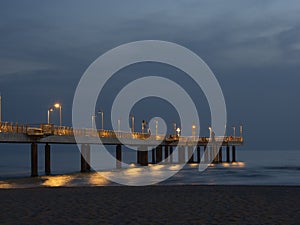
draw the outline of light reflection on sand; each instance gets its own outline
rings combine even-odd
[[[134,177],[139,175],[139,173],[144,169],[137,167],[133,168],[129,168],[125,169],[124,174],[124,175],[128,176],[132,176]]]
[[[181,166],[179,165],[171,165],[169,169],[172,170],[179,170]]]
[[[188,165],[191,167],[198,167],[200,165],[196,163],[192,163]]]
[[[176,170],[180,169],[182,165],[164,165],[160,164],[154,165],[155,164],[150,164],[151,166],[144,167],[142,166],[125,168],[120,170],[121,169],[110,171],[103,172],[98,172],[101,176],[106,177],[104,178],[115,180],[115,179],[122,180],[122,182],[126,181],[129,184],[134,185],[138,185],[140,179],[149,180],[149,179],[153,180],[153,183],[159,182],[160,178],[164,175],[165,172],[172,170]]]
[[[13,188],[13,185],[3,181],[0,181],[0,189]]]
[[[74,176],[68,175],[58,175],[56,176],[51,176],[41,177],[45,179],[45,180],[42,184],[43,186],[54,187],[58,187],[67,185],[70,182],[74,179]]]
[[[151,170],[156,171],[157,171],[162,169],[166,166],[162,165],[156,164],[158,165],[153,165],[155,166],[151,167]]]
[[[230,163],[222,163],[221,165],[224,167],[230,167]]]
[[[245,165],[245,163],[243,162],[234,162],[233,161],[232,166],[239,167],[244,167]]]
[[[144,166],[138,166],[134,164],[130,164],[130,166],[126,168],[112,170],[110,171],[102,171],[87,173],[77,173],[73,174],[61,175],[42,176],[35,178],[28,178],[12,179],[0,181],[0,189],[19,188],[44,187],[62,187],[85,186],[100,186],[115,185],[113,181],[112,183],[109,178],[116,178],[121,179],[125,181],[127,180],[130,184],[135,185],[138,179],[151,179],[159,181],[160,177],[167,171],[175,171],[180,169],[183,166],[179,164],[149,164],[150,166],[142,167]],[[209,164],[209,168],[242,168],[247,165],[243,162],[227,163],[225,162],[221,164]],[[193,172],[200,164],[192,163],[194,164],[187,164],[185,168],[193,174],[197,172]],[[196,181],[200,176],[196,176]]]
[[[96,172],[92,174],[89,179],[89,184],[99,186],[103,186],[108,184],[110,182],[102,176],[101,177],[101,173],[97,172]]]

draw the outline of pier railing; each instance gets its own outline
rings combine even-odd
[[[159,134],[155,135],[151,135],[150,133],[132,132],[119,131],[105,130],[98,130],[90,128],[85,128],[75,129],[71,127],[63,126],[56,126],[52,124],[27,124],[25,125],[17,123],[7,122],[0,122],[0,133],[12,133],[25,134],[29,136],[47,136],[51,135],[68,136],[75,136],[73,135],[81,136],[85,136],[105,138],[131,139],[149,140],[164,141],[162,140],[171,141],[179,141],[194,143],[196,142],[207,143],[213,140],[217,142],[243,142],[243,137],[237,136],[217,136],[212,138],[210,137],[183,136],[171,135],[167,136]]]

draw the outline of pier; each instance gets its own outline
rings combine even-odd
[[[165,135],[152,135],[148,133],[115,131],[91,128],[75,129],[71,127],[59,126],[54,126],[53,124],[23,125],[15,123],[0,122],[0,143],[29,143],[31,152],[31,176],[38,176],[38,146],[44,146],[45,156],[45,175],[51,174],[51,164],[50,160],[51,148],[51,144],[81,144],[81,157],[80,172],[91,172],[90,161],[90,145],[99,144],[99,136],[103,145],[111,145],[116,146],[116,168],[122,168],[122,146],[124,145],[137,147],[137,154],[136,163],[142,166],[147,166],[150,162],[151,164],[166,163],[177,163],[181,164],[186,163],[220,163],[225,162],[229,163],[237,161],[236,156],[236,147],[242,145],[244,141],[242,134],[239,136],[225,136],[199,137],[193,136]],[[178,149],[178,160],[176,161],[172,156],[176,146]],[[151,153],[151,163],[149,157]],[[220,146],[218,150],[216,146]],[[75,134],[77,138],[75,141]]]

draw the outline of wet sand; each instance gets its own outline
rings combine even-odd
[[[300,187],[262,186],[158,186],[136,187],[114,186],[106,186],[104,187],[84,187],[50,188],[6,189],[0,190],[1,205],[0,214],[0,224],[299,224],[300,218]]]

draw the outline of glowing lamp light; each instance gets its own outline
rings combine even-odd
[[[181,130],[182,129],[178,128],[176,130],[178,136],[180,136],[180,132]]]
[[[62,108],[61,104],[57,103],[56,104],[55,102],[54,107],[59,109],[60,111],[60,129],[62,126]]]
[[[58,103],[55,103],[54,106],[56,108],[60,108],[62,106]]]

